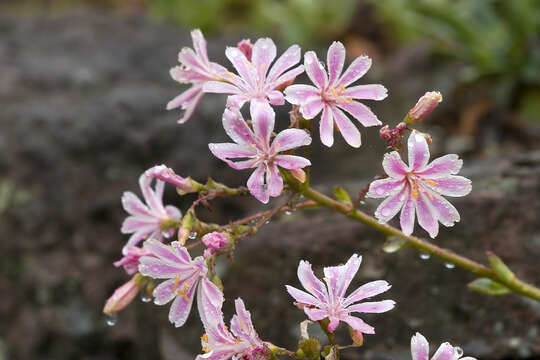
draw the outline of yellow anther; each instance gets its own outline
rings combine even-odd
[[[331,87],[330,89],[332,93],[332,94],[336,99],[338,96],[338,94],[334,87]]]
[[[339,101],[342,103],[346,102],[348,100],[344,98],[339,98]]]
[[[434,199],[433,195],[428,191],[427,193],[431,201],[435,200]]]
[[[209,341],[208,336],[206,333],[202,335],[201,338],[202,341],[207,342]]]
[[[232,72],[228,71],[226,72],[230,79],[231,78],[235,75],[232,73]]]
[[[175,279],[173,290],[174,291],[176,291],[177,288],[180,280],[180,275],[177,275]]]
[[[187,295],[188,287],[189,286],[187,282],[184,282],[183,287],[183,291],[179,289],[177,290],[176,291],[178,295],[182,295],[186,301],[187,302],[191,301]]]
[[[235,344],[239,344],[240,342],[240,341],[237,337],[235,340]]]
[[[419,194],[416,190],[413,190],[412,195],[413,198],[416,199],[418,198]]]
[[[329,279],[325,277],[322,279],[327,283],[329,283]]]
[[[353,101],[352,97],[349,97],[349,102],[352,103],[353,103]]]
[[[246,60],[246,62],[248,66],[252,66],[252,63],[248,60]]]
[[[424,179],[425,182],[431,185],[436,185],[439,183],[433,180],[428,179]]]
[[[339,87],[341,91],[341,92],[345,93],[346,91],[346,89],[344,85],[342,84],[340,84]]]
[[[202,347],[203,352],[205,353],[209,353],[210,351],[211,350],[207,347],[206,346]]]

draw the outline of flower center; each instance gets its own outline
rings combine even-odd
[[[347,102],[351,103],[353,102],[352,97],[348,96],[350,97],[345,96],[346,94],[346,90],[345,86],[339,84],[338,88],[336,88],[332,86],[329,87],[321,93],[322,96],[325,101],[339,102],[342,103]]]

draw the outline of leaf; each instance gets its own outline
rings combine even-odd
[[[479,278],[468,284],[469,289],[483,294],[492,295],[505,295],[511,293],[512,291],[503,285],[488,278]]]
[[[382,250],[387,253],[393,253],[408,247],[408,241],[403,238],[395,236],[390,236],[392,237],[388,237],[386,242],[382,245]]]
[[[507,281],[513,281],[515,278],[515,274],[504,264],[500,258],[493,253],[489,251],[488,250],[487,255],[490,266],[500,279],[503,279]]]
[[[334,186],[333,192],[337,200],[343,203],[349,204],[353,204],[352,203],[351,199],[348,193],[342,187],[336,186],[335,188]]]

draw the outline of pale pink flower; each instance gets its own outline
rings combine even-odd
[[[347,143],[354,147],[359,147],[361,143],[361,136],[359,130],[342,110],[346,111],[356,119],[364,126],[376,126],[382,124],[368,107],[352,99],[360,99],[383,100],[387,95],[387,91],[384,86],[377,84],[362,85],[347,87],[363,76],[371,66],[371,59],[366,56],[357,57],[341,76],[346,54],[343,44],[339,42],[335,42],[329,47],[327,55],[328,74],[313,51],[306,52],[304,56],[304,63],[306,72],[315,86],[298,84],[292,85],[285,89],[286,100],[291,103],[300,106],[300,111],[305,119],[312,119],[322,111],[320,123],[320,135],[322,143],[330,148],[334,144],[333,131],[335,123]]]
[[[127,249],[124,255],[120,260],[116,261],[113,265],[117,267],[123,266],[124,269],[128,275],[132,275],[138,272],[139,259],[143,256],[151,256],[152,254],[144,249],[135,246],[131,246],[127,248]]]
[[[103,310],[104,314],[112,314],[118,312],[122,310],[130,304],[139,292],[139,288],[133,278],[115,290],[112,296],[107,300]]]
[[[251,108],[260,105],[269,107],[269,104],[276,105],[284,105],[284,97],[279,88],[289,83],[298,75],[304,71],[304,67],[301,65],[290,70],[289,69],[300,61],[300,46],[292,45],[277,59],[273,66],[271,65],[276,56],[276,46],[270,38],[261,38],[256,41],[252,48],[251,60],[247,59],[245,45],[241,48],[235,47],[227,47],[226,55],[239,75],[228,72],[223,81],[210,81],[204,84],[203,92],[232,94],[227,101],[228,107],[241,108],[246,102],[250,102]]]
[[[388,311],[394,308],[395,302],[391,300],[357,303],[361,301],[387,291],[391,287],[386,281],[380,280],[367,283],[358,288],[346,297],[346,291],[359,268],[362,258],[355,253],[344,265],[325,267],[324,272],[326,285],[315,277],[309,262],[301,260],[298,269],[298,279],[307,292],[298,289],[288,285],[286,287],[290,295],[303,307],[304,311],[310,320],[317,321],[327,318],[329,319],[328,331],[333,332],[338,326],[340,321],[344,321],[354,330],[362,333],[371,334],[375,333],[374,328],[367,324],[362,319],[349,315],[354,312],[363,313],[380,313]]]
[[[382,223],[388,222],[401,210],[400,222],[402,231],[407,235],[413,234],[415,215],[417,213],[419,225],[426,230],[432,238],[437,236],[439,229],[438,221],[445,226],[452,226],[461,219],[455,207],[442,196],[460,197],[467,195],[471,190],[471,181],[464,177],[456,175],[462,167],[463,161],[455,154],[450,154],[437,158],[428,164],[430,155],[428,145],[424,136],[414,130],[408,138],[408,153],[409,167],[402,161],[398,152],[394,151],[385,155],[382,165],[389,177],[371,182],[367,197],[378,198],[388,197],[378,206],[374,216]]]
[[[463,355],[463,351],[461,348],[453,346],[447,342],[441,344],[435,353],[431,358],[431,360],[476,360],[475,358],[467,356],[468,357],[460,357]],[[421,334],[417,332],[411,339],[411,350],[412,360],[429,360],[429,346],[428,342],[425,337]]]
[[[146,175],[163,181],[171,184],[175,186],[180,193],[185,194],[198,191],[190,178],[184,178],[177,174],[170,168],[162,164],[163,165],[157,165],[145,171]]]
[[[179,107],[185,111],[181,118],[177,122],[184,123],[190,118],[203,95],[203,85],[209,81],[222,79],[227,72],[226,68],[216,63],[209,61],[206,46],[206,41],[201,31],[197,29],[191,32],[194,50],[187,47],[182,48],[178,56],[178,59],[181,65],[174,67],[169,71],[172,78],[180,83],[190,83],[193,85],[184,92],[173,99],[167,105],[167,111]]]
[[[247,181],[247,185],[252,195],[263,203],[267,203],[270,197],[275,197],[281,194],[283,187],[283,180],[279,171],[279,167],[291,170],[296,170],[311,165],[310,161],[302,157],[293,155],[280,155],[281,152],[288,151],[301,146],[309,145],[311,141],[309,134],[302,129],[286,129],[281,132],[269,143],[274,128],[275,114],[271,107],[256,107],[251,113],[253,126],[253,132],[248,126],[238,109],[226,109],[223,115],[223,125],[227,134],[236,143],[209,144],[209,148],[213,154],[233,168],[238,170],[250,168],[256,169]],[[243,158],[244,160],[234,162],[229,159]]]
[[[174,241],[168,246],[156,240],[146,240],[143,247],[154,256],[145,256],[140,258],[139,272],[143,275],[156,279],[168,279],[156,287],[153,292],[155,305],[165,305],[173,300],[169,313],[169,321],[179,327],[185,323],[190,312],[195,294],[197,288],[197,302],[221,307],[223,300],[223,293],[207,277],[208,268],[204,259],[200,256],[192,260],[186,248],[182,246],[178,241]]]
[[[246,310],[242,299],[238,298],[235,302],[236,313],[231,320],[231,329],[232,333],[228,331],[227,327],[224,323],[223,316],[221,308],[217,309],[211,305],[205,308],[211,311],[200,309],[201,317],[206,332],[201,338],[202,347],[204,354],[197,356],[197,360],[207,359],[214,360],[226,360],[231,358],[246,359],[255,359],[267,351],[253,326],[250,313]]]
[[[164,206],[162,201],[164,186],[164,182],[160,180],[156,180],[155,190],[151,188],[152,177],[142,174],[139,179],[139,183],[146,205],[132,192],[123,192],[122,201],[123,208],[131,215],[124,220],[122,225],[121,232],[125,234],[132,234],[121,252],[125,255],[130,247],[136,246],[140,241],[146,238],[162,240],[164,234],[162,225],[173,221],[177,221],[181,219],[181,212],[175,207],[171,205]],[[170,236],[174,233],[174,229],[170,228],[165,233],[166,236]]]
[[[218,250],[222,248],[228,244],[228,237],[226,234],[218,232],[212,232],[207,234],[206,234],[202,237],[202,241],[207,247],[212,249],[214,250]]]

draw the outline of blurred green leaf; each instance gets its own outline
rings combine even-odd
[[[511,290],[503,285],[488,278],[480,278],[475,280],[468,284],[468,287],[472,290],[481,293],[489,295],[505,295],[511,293]]]

